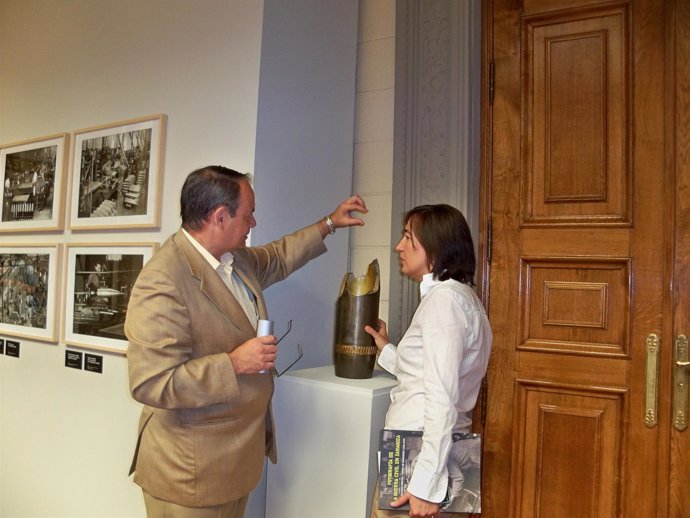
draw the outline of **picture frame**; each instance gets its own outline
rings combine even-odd
[[[162,174],[164,155],[166,116],[159,114],[75,131],[72,147],[70,206],[69,228],[73,230],[111,229],[118,228],[158,228],[161,208]]]
[[[0,214],[0,233],[62,230],[64,226],[64,197],[65,175],[68,165],[70,136],[67,132],[50,135],[0,146],[0,178],[2,202],[2,210]]]
[[[65,344],[86,348],[125,354],[128,342],[124,332],[124,324],[131,291],[136,279],[146,263],[158,247],[156,243],[110,243],[97,245],[89,244],[68,244],[66,248],[65,271],[65,292],[64,323],[62,330],[62,339]]]
[[[0,335],[4,335],[56,343],[59,318],[58,298],[61,251],[61,245],[22,244],[20,245],[0,245]]]

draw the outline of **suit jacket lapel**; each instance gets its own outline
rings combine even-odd
[[[249,338],[253,337],[256,333],[254,327],[247,317],[241,306],[229,290],[220,276],[194,247],[180,229],[173,239],[186,258],[190,268],[190,273],[200,281],[200,290],[205,295],[227,316],[229,320]]]

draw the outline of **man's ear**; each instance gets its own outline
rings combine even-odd
[[[223,225],[228,215],[227,209],[222,205],[215,208],[211,213],[210,219],[212,224],[217,225]]]

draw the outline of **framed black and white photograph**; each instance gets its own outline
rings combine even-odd
[[[63,341],[70,345],[121,353],[125,353],[127,348],[127,339],[124,333],[124,324],[133,285],[146,262],[151,258],[157,245],[153,243],[133,244],[126,243],[101,245],[69,244],[66,251],[65,300],[63,335]]]
[[[74,131],[69,224],[71,229],[133,228],[154,228],[159,226],[166,116],[156,115],[82,130]]]
[[[60,245],[1,245],[0,250],[0,334],[33,339],[57,343],[58,305],[58,278],[60,270]]]
[[[64,225],[63,201],[65,172],[67,168],[69,149],[69,133],[53,135],[0,146],[0,173],[2,184],[2,213],[0,219],[0,232],[16,232],[61,230]]]

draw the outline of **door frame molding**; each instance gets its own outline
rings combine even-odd
[[[419,302],[417,285],[400,275],[397,255],[393,250],[401,235],[403,213],[420,204],[447,203],[460,209],[466,218],[475,242],[475,253],[479,251],[480,183],[481,148],[480,144],[481,0],[396,0],[395,99],[394,117],[393,186],[392,193],[389,322],[389,334],[394,342],[398,341],[407,327]],[[481,264],[481,258],[477,254],[477,265]]]

